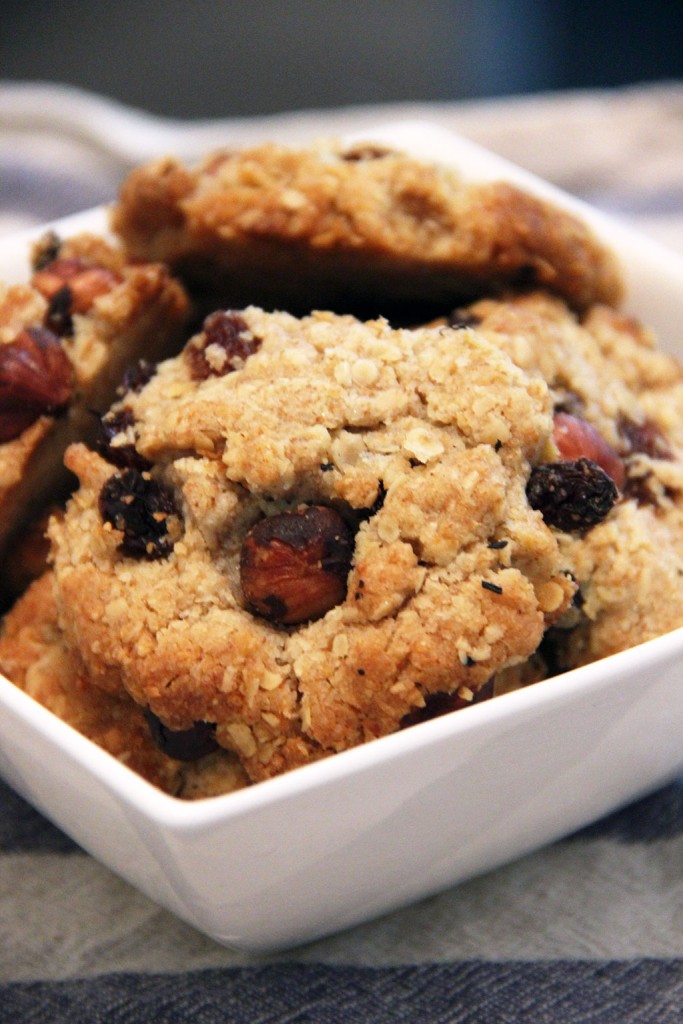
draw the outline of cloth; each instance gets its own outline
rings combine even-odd
[[[421,1021],[425,1024],[580,1024],[679,1024],[683,1019],[683,779],[561,842],[411,907],[302,948],[263,958],[223,948],[156,906],[99,864],[0,782],[0,1023],[145,1024],[193,1020],[197,1024],[348,1024]],[[258,119],[186,124],[165,122],[73,90],[36,84],[0,86],[0,234],[111,199],[123,174],[135,163],[164,151],[190,158],[217,144],[239,144],[270,137],[296,142],[418,116],[452,128],[632,223],[683,253],[683,84],[665,83],[650,87],[467,103],[407,104],[328,111],[309,111]]]

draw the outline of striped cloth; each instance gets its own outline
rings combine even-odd
[[[145,1024],[191,1021],[195,1024],[389,1024],[513,1024],[680,1024],[683,1020],[683,783],[683,779],[549,848],[406,909],[297,950],[261,958],[223,948],[159,908],[97,863],[0,782],[0,1024]],[[238,143],[268,136],[295,140],[419,115],[456,129],[577,193],[623,215],[683,252],[683,87],[665,85],[600,94],[540,97],[512,101],[361,109],[199,125],[168,125],[104,104],[98,98],[35,87],[0,86],[0,233],[108,199],[122,173],[173,137],[185,157],[222,141]]]

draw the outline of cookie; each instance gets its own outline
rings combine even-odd
[[[0,558],[18,543],[17,535],[49,503],[64,496],[70,482],[61,462],[65,448],[74,440],[93,437],[96,422],[91,410],[108,408],[125,369],[142,357],[155,360],[180,346],[190,307],[183,289],[160,264],[126,264],[121,250],[93,236],[83,235],[62,242],[51,234],[36,245],[31,283],[0,288]],[[12,578],[22,577],[22,566],[12,569]]]
[[[241,151],[215,153],[192,169],[169,157],[135,169],[123,184],[111,221],[133,258],[164,261],[180,274],[196,292],[207,293],[215,305],[236,306],[251,304],[302,314],[318,309],[412,322],[428,308],[444,310],[461,299],[489,294],[504,285],[541,286],[554,290],[580,309],[598,302],[617,303],[622,292],[621,273],[611,252],[576,217],[506,182],[472,184],[463,182],[455,170],[426,163],[396,151],[370,145],[345,149],[331,145],[299,150],[269,143]]]
[[[154,740],[142,710],[124,694],[116,695],[105,694],[89,685],[76,656],[65,648],[57,622],[52,575],[48,572],[32,584],[4,619],[0,633],[0,670],[34,699],[148,781],[170,794],[185,799],[194,799],[233,791],[245,785],[246,780],[235,758],[220,749],[186,761],[165,754]],[[193,754],[186,740],[186,750],[175,750],[173,754]]]
[[[584,457],[598,464],[611,476],[620,495],[610,514],[586,532],[571,530],[571,522],[556,520],[551,504],[538,504],[558,537],[564,566],[580,585],[573,614],[546,639],[544,650],[550,670],[558,671],[594,661],[683,625],[683,406],[683,370],[679,362],[659,349],[654,335],[641,324],[606,307],[595,307],[579,318],[565,304],[545,293],[479,302],[454,314],[452,323],[469,323],[478,333],[501,348],[528,373],[541,377],[549,385],[554,409],[553,463],[561,468]]]
[[[431,327],[409,330],[322,312],[302,319],[253,307],[212,314],[177,358],[162,363],[143,388],[130,390],[108,413],[110,448],[70,447],[66,463],[81,481],[63,518],[50,526],[59,620],[66,645],[77,653],[90,683],[116,698],[127,694],[174,732],[210,722],[218,744],[237,755],[251,780],[258,780],[397,730],[440,694],[471,703],[497,674],[527,660],[570,606],[577,586],[564,568],[560,539],[525,494],[532,467],[545,457],[552,430],[552,399],[545,381],[516,367],[500,346],[472,329]]]

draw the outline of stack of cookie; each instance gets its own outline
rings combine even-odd
[[[683,624],[683,374],[644,326],[618,312],[622,284],[616,259],[577,218],[507,183],[464,184],[454,172],[381,147],[289,149],[268,144],[248,151],[213,154],[195,169],[166,158],[132,172],[111,212],[116,249],[92,239],[38,248],[32,286],[7,293],[0,310],[1,425],[15,423],[0,449],[27,489],[34,474],[12,454],[38,431],[61,435],[54,446],[77,485],[64,510],[49,517],[49,566],[6,614],[0,645],[0,667],[14,682],[161,788],[187,799],[226,792],[623,649]],[[105,350],[108,389],[92,392],[80,368]],[[22,535],[29,538],[29,499],[16,515]],[[96,408],[88,436],[80,410]],[[52,482],[40,502],[60,497]]]

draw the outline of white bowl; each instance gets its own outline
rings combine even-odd
[[[595,664],[389,736],[239,792],[194,803],[184,803],[157,790],[0,677],[0,773],[19,792],[99,860],[163,906],[222,943],[253,952],[282,949],[369,919],[497,866],[564,835],[673,778],[683,770],[683,628]],[[659,332],[664,347],[682,356],[683,260],[467,141],[426,124],[407,123],[362,134],[460,168],[467,178],[507,178],[580,213],[621,256],[629,288],[627,307]],[[0,280],[21,280],[27,275],[27,235],[0,241]],[[80,229],[104,230],[105,212],[97,209],[53,225],[64,235]]]

